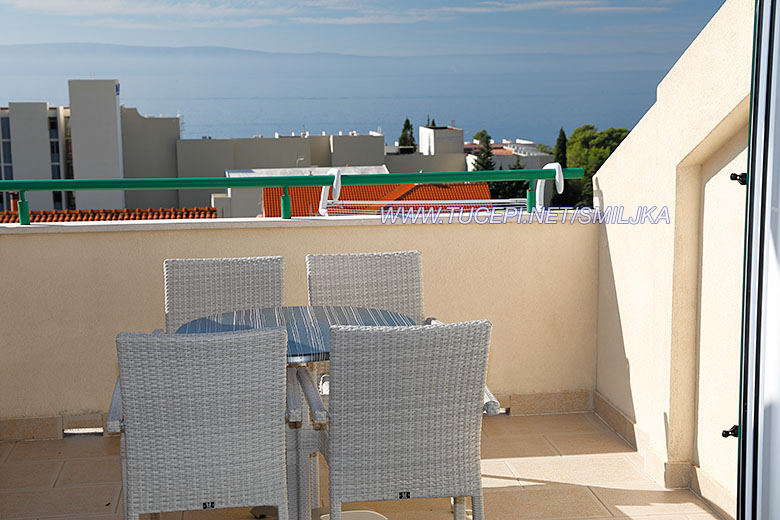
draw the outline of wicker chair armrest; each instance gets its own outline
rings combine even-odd
[[[164,334],[164,330],[160,328],[153,330],[152,334]]]
[[[118,376],[113,393],[106,423],[106,431],[110,433],[120,433],[123,429],[123,417],[121,396],[120,383],[119,377]]]
[[[297,374],[299,380],[305,397],[308,403],[312,420],[315,426],[324,427],[327,423],[329,415],[323,403],[312,375],[306,367],[298,367]]]
[[[426,325],[441,325],[444,323],[443,322],[434,317],[429,317],[424,320],[423,324]]]
[[[483,408],[484,412],[488,415],[498,415],[500,411],[500,404],[499,402],[491,391],[488,386],[484,386],[484,395]]]
[[[300,427],[302,422],[302,411],[300,393],[300,385],[298,381],[296,370],[294,367],[287,367],[286,388],[286,421],[294,428]]]

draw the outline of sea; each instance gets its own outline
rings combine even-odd
[[[68,105],[67,79],[118,79],[121,85],[120,100],[125,106],[137,108],[142,115],[180,116],[182,138],[233,138],[282,135],[380,131],[389,145],[398,139],[405,117],[416,127],[432,119],[439,125],[452,125],[463,128],[467,139],[483,127],[495,140],[522,138],[553,145],[561,127],[568,133],[586,123],[601,128],[634,126],[655,101],[656,87],[677,57],[662,53],[589,55],[565,54],[519,54],[373,57],[332,54],[298,54],[270,53],[214,47],[145,47],[93,44],[49,44],[41,45],[0,45],[0,107],[14,101],[45,101],[57,105]]]

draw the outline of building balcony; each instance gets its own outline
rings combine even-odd
[[[487,318],[493,323],[487,382],[509,414],[484,418],[482,453],[487,518],[699,520],[734,517],[737,482],[737,442],[720,434],[738,422],[745,189],[728,179],[731,173],[746,171],[754,3],[728,0],[658,86],[657,100],[592,180],[595,205],[629,217],[651,210],[658,222],[556,223],[385,224],[367,217],[37,223],[27,226],[0,223],[0,264],[3,273],[0,303],[0,518],[117,518],[121,497],[116,436],[71,437],[66,433],[79,428],[103,428],[117,373],[115,337],[121,331],[151,331],[164,326],[163,261],[167,258],[284,255],[286,303],[306,304],[305,254],[413,250],[423,252],[425,313],[447,322]],[[449,518],[447,502],[406,500],[371,505],[391,518]],[[243,518],[248,512],[223,513],[174,513],[172,517]],[[195,170],[198,164],[182,164],[181,171]]]
[[[121,518],[121,486],[117,436],[69,434],[81,428],[102,428],[117,374],[115,335],[123,331],[150,331],[164,326],[163,260],[176,257],[227,257],[281,255],[285,258],[286,304],[306,304],[305,254],[322,253],[421,250],[423,256],[425,312],[447,322],[486,318],[494,324],[487,381],[508,414],[484,418],[482,453],[487,518],[572,519],[614,517],[699,520],[718,518],[719,503],[699,497],[701,490],[688,479],[670,480],[668,451],[659,453],[645,433],[654,423],[638,424],[638,413],[612,402],[653,400],[669,381],[648,388],[631,386],[630,372],[599,371],[618,362],[600,337],[619,317],[612,268],[605,262],[604,225],[571,223],[427,224],[384,224],[376,217],[335,217],[327,218],[74,222],[0,225],[4,274],[2,365],[0,381],[0,514],[4,518]],[[450,518],[447,500],[411,500],[366,505],[390,518]],[[252,518],[247,510],[165,514],[163,518]],[[628,386],[607,397],[613,383]],[[671,430],[672,440],[684,433]],[[328,496],[323,486],[322,506]]]

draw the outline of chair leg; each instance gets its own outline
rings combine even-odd
[[[311,515],[312,504],[310,488],[311,484],[311,477],[310,473],[311,463],[310,455],[299,442],[297,467],[298,475],[298,513],[300,518],[308,519]],[[302,431],[299,435],[303,435]]]
[[[127,471],[126,450],[124,433],[121,433],[120,438],[120,457],[122,476],[122,486],[123,510],[124,512],[123,519],[128,520],[132,519],[128,506],[129,501],[128,498],[128,484]],[[138,518],[137,514],[134,518]]]
[[[288,512],[289,517],[295,519],[299,518],[298,507],[298,497],[297,493],[298,487],[298,471],[299,473],[297,451],[299,429],[288,429],[286,434],[287,454],[286,452],[287,482]]]
[[[466,510],[466,497],[454,497],[454,520],[465,520],[466,514],[465,516]]]
[[[330,520],[341,520],[341,509],[342,509],[340,501],[335,501],[331,500],[330,505]]]
[[[483,520],[484,516],[483,499],[481,492],[479,495],[472,496],[472,520]]]
[[[286,500],[279,504],[278,507],[278,520],[289,520],[288,504]]]
[[[320,507],[319,484],[319,458],[316,454],[310,457],[310,479],[311,499],[312,507],[316,508]]]

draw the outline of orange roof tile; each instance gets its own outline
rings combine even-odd
[[[176,219],[217,218],[216,208],[211,207],[196,208],[122,209],[73,210],[30,211],[30,223],[55,222],[67,222],[121,220],[141,220]],[[0,211],[0,223],[18,223],[17,211]]]
[[[459,183],[455,184],[407,184],[352,186],[343,186],[341,191],[340,200],[351,201],[436,200],[436,201],[490,199],[489,189],[487,183]],[[318,214],[319,202],[321,189],[317,187],[289,187],[289,193],[292,199],[292,216],[314,216]],[[282,192],[282,188],[264,188],[263,193],[263,200],[266,217],[279,217],[281,213],[280,199]],[[365,206],[357,209],[373,209],[378,212],[380,208]]]

